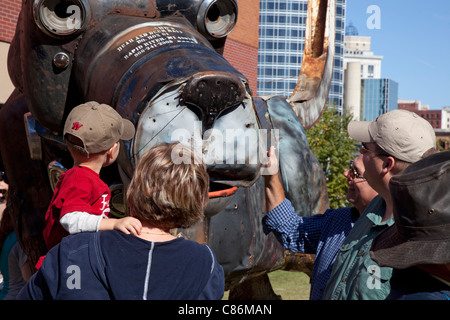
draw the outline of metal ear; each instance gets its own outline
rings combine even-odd
[[[197,17],[197,25],[198,29],[206,38],[213,39],[222,38],[226,36],[231,32],[235,25],[237,20],[238,8],[237,4],[235,0],[204,0],[200,7]]]
[[[90,7],[87,0],[35,0],[33,6],[33,11],[35,22],[42,31],[48,35],[54,37],[63,37],[80,33],[86,27],[90,17]]]

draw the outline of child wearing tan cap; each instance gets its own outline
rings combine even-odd
[[[129,120],[124,119],[110,106],[91,101],[76,107],[70,112],[66,121],[63,135],[74,162],[73,167],[62,174],[55,188],[54,194],[45,217],[46,224],[43,233],[48,250],[59,243],[64,236],[81,232],[91,232],[116,229],[128,234],[138,235],[141,228],[140,221],[132,217],[127,217],[120,219],[108,218],[110,210],[109,204],[111,193],[108,186],[100,178],[99,174],[102,168],[111,164],[116,160],[119,153],[119,140],[129,140],[134,136],[135,128]]]

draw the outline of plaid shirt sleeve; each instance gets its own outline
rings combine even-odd
[[[266,234],[273,232],[277,238],[285,248],[291,251],[311,254],[315,254],[318,246],[323,228],[323,224],[326,223],[325,215],[320,214],[307,217],[298,216],[294,208],[289,200],[285,198],[282,203],[265,215],[263,219],[263,229]]]
[[[344,240],[352,228],[358,218],[359,214],[355,208],[347,207],[326,210],[324,214],[317,214],[306,217],[299,216],[289,200],[285,199],[282,203],[268,213],[263,219],[263,229],[266,234],[273,232],[282,245],[287,249],[292,251],[316,255],[311,281],[311,300],[317,300],[322,299],[327,282],[330,276],[335,259]]]

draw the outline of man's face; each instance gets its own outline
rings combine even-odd
[[[365,170],[364,177],[371,186],[376,189],[379,183],[381,178],[380,174],[383,166],[384,161],[383,158],[388,155],[381,150],[373,141],[368,143],[362,143],[360,150],[362,160]]]
[[[365,177],[366,170],[363,161],[363,155],[361,154],[351,162],[348,170],[343,174],[347,178],[348,188],[346,199],[356,207],[360,210],[366,207],[371,200],[377,195],[377,192],[370,186]]]

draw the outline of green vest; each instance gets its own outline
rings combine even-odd
[[[371,202],[356,223],[344,241],[341,247],[333,267],[331,275],[326,287],[323,300],[384,300],[390,292],[390,280],[392,273],[392,268],[384,267],[379,267],[370,257],[369,253],[373,239],[385,229],[394,224],[394,220],[392,216],[388,221],[381,222],[386,207],[385,202],[380,196],[376,196]]]

